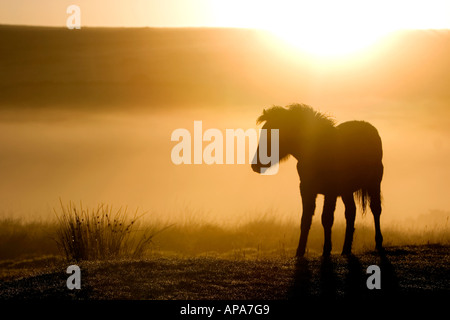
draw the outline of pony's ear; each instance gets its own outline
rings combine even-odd
[[[263,115],[259,116],[256,122],[258,124],[259,124],[267,120],[266,117],[267,114],[266,109],[263,109],[262,114]]]

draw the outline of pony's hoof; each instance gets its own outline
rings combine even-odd
[[[332,247],[330,243],[326,244],[324,244],[323,249],[322,257],[323,256],[330,256],[331,254]]]
[[[324,249],[322,255],[324,257],[330,257],[331,255],[331,249]]]
[[[305,250],[297,250],[296,254],[296,258],[302,258],[304,256],[305,252]]]
[[[343,256],[351,256],[352,254],[351,249],[343,249],[342,253],[340,254]]]
[[[385,250],[383,246],[376,246],[376,251],[380,254],[385,254]]]

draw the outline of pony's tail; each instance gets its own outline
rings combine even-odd
[[[370,205],[370,197],[369,193],[367,189],[361,188],[361,189],[357,191],[354,193],[355,197],[355,198],[359,203],[362,210],[362,213],[365,214],[367,206]]]

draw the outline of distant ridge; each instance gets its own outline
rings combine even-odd
[[[318,83],[318,73],[316,67],[306,55],[293,55],[262,31],[247,29],[207,28],[99,28],[87,27],[80,30],[69,30],[63,27],[55,27],[0,25],[0,36],[4,50],[0,51],[0,108],[15,106],[29,106],[33,107],[83,104],[106,105],[122,104],[167,105],[183,103],[199,105],[218,104],[239,104],[275,102],[284,97],[305,96],[311,89],[311,83]],[[319,82],[320,90],[331,96],[350,95],[372,95],[408,97],[449,97],[448,84],[450,80],[450,30],[416,30],[397,32],[386,38],[385,43],[372,55],[344,68],[321,70]]]

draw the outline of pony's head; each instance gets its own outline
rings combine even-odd
[[[274,106],[268,109],[263,110],[263,113],[257,118],[257,124],[263,123],[259,144],[252,162],[252,169],[256,172],[263,173],[270,167],[286,159],[291,155],[298,159],[301,152],[308,139],[317,129],[321,130],[324,127],[334,126],[334,122],[331,118],[316,111],[309,106],[304,104],[291,104],[285,108],[278,106]],[[265,159],[260,158],[265,155],[270,158],[270,163]],[[272,141],[275,137],[279,141]],[[278,155],[271,153],[278,151]],[[274,131],[278,130],[278,135]]]
[[[252,168],[255,172],[264,173],[267,169],[288,157],[289,153],[285,146],[286,146],[284,139],[290,135],[285,133],[287,130],[286,123],[288,115],[288,110],[281,107],[275,106],[264,111],[257,119],[257,124],[264,123],[262,127],[259,144],[252,162]]]

